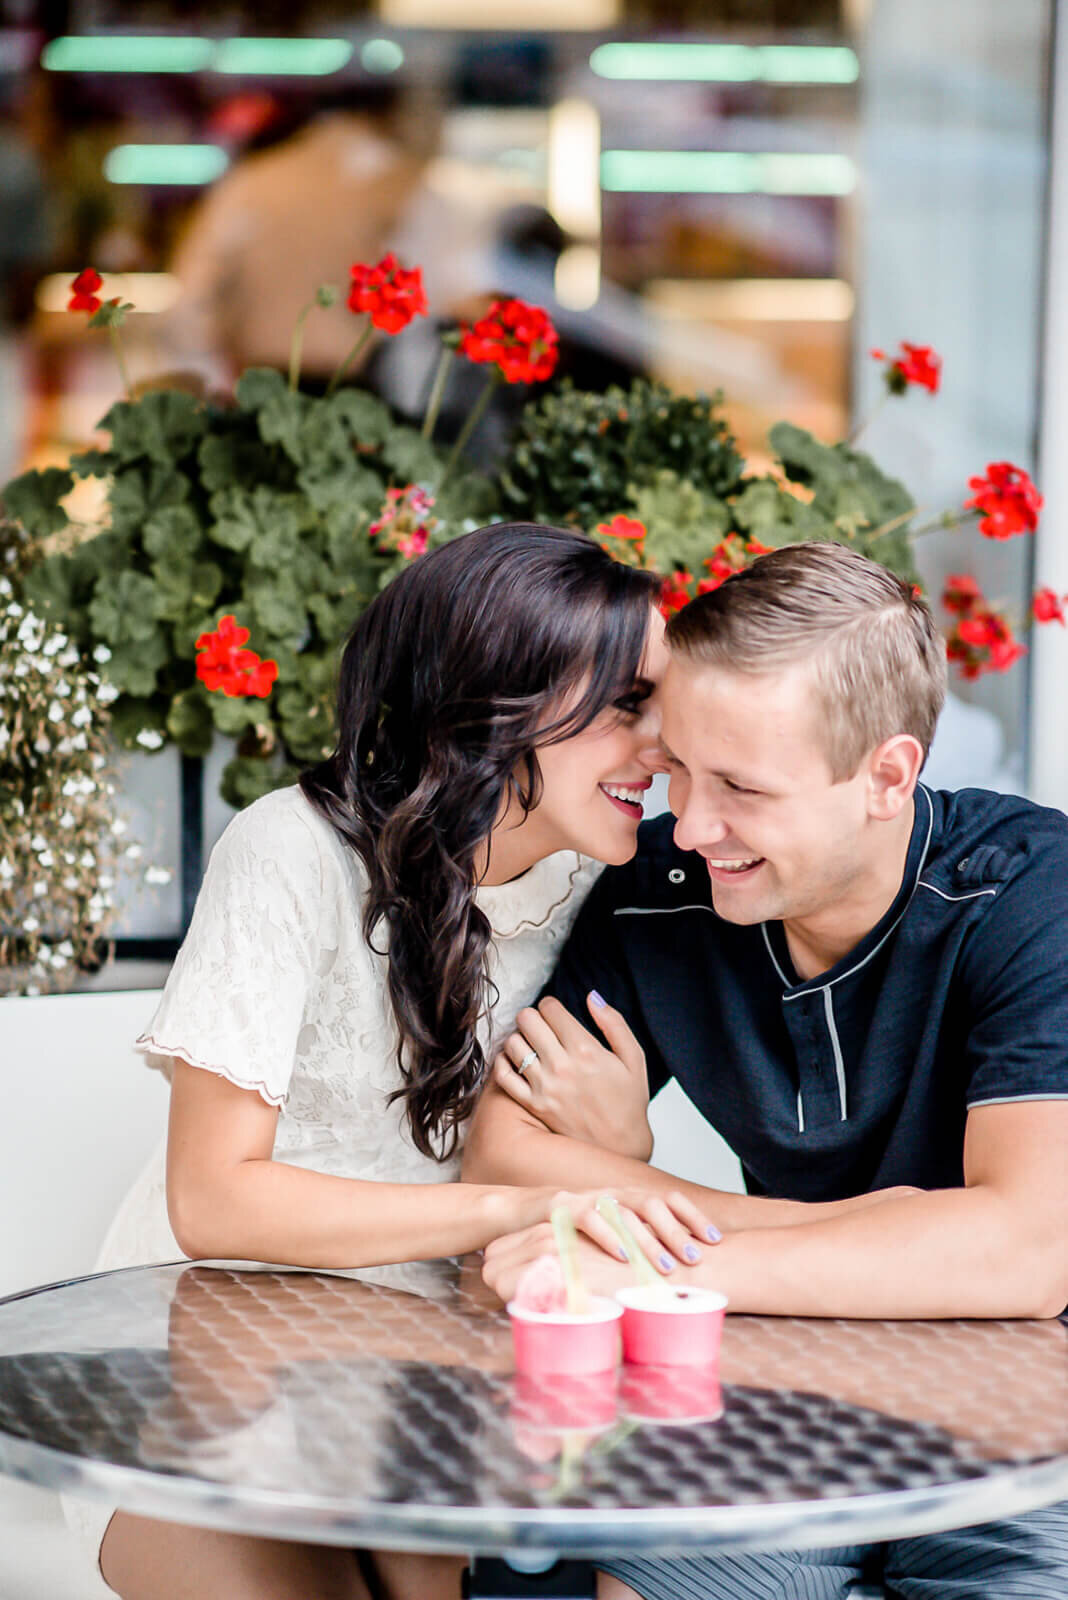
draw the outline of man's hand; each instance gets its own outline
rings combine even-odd
[[[493,1077],[498,1087],[552,1131],[638,1160],[649,1161],[653,1142],[648,1120],[648,1087],[645,1056],[622,1014],[602,1001],[595,992],[588,997],[589,1011],[608,1043],[608,1049],[555,998],[547,997],[536,1007],[519,1011],[516,1029],[494,1062]]]
[[[514,1234],[503,1236],[485,1248],[482,1274],[484,1282],[504,1303],[512,1298],[519,1278],[527,1265],[542,1255],[555,1254],[556,1247],[550,1224],[540,1224]],[[635,1281],[633,1268],[581,1236],[577,1242],[578,1264],[582,1279],[589,1290],[596,1294],[611,1295],[615,1290]]]

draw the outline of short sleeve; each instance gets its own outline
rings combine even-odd
[[[287,1096],[299,1036],[318,966],[318,924],[323,892],[322,852],[309,820],[299,813],[305,802],[292,791],[280,791],[257,802],[233,819],[213,850],[190,925],[151,1023],[136,1043],[151,1065],[168,1072],[170,1057],[216,1073],[240,1087],[258,1092],[269,1105],[280,1106]]]
[[[969,1012],[966,1057],[968,1107],[1024,1100],[1068,1098],[1068,845],[1037,852],[1031,864],[1003,887],[976,928],[962,962]]]

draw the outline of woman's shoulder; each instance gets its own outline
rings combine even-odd
[[[317,876],[321,882],[351,875],[358,864],[352,851],[343,844],[332,827],[296,784],[267,793],[231,818],[212,853],[212,865],[249,866],[266,859],[288,877]]]

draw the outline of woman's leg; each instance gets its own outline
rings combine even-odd
[[[462,1574],[468,1563],[466,1558],[381,1551],[374,1551],[370,1557],[385,1600],[460,1600]]]
[[[124,1600],[369,1600],[368,1591],[360,1575],[356,1555],[350,1550],[232,1534],[168,1523],[119,1512],[112,1518],[101,1546],[100,1565],[106,1583]]]

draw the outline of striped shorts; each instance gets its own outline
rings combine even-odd
[[[599,1568],[625,1582],[644,1600],[845,1600],[854,1584],[874,1572],[892,1600],[1058,1600],[1068,1600],[1068,1502],[1009,1520],[881,1545],[861,1545],[809,1551],[600,1561]]]

